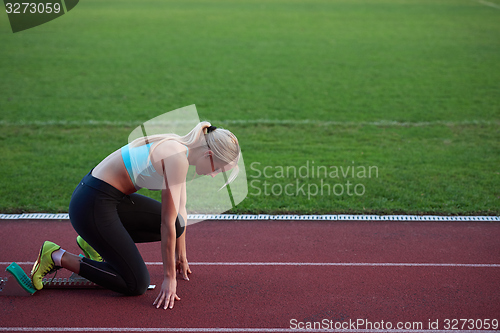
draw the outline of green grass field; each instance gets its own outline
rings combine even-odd
[[[108,154],[126,143],[129,132],[136,126],[162,113],[195,103],[201,118],[233,131],[240,139],[249,181],[249,195],[232,213],[317,213],[500,214],[500,0],[489,0],[489,5],[471,0],[334,0],[294,1],[290,0],[194,1],[104,1],[84,0],[64,16],[45,24],[13,35],[3,7],[0,16],[0,144],[1,163],[0,212],[66,212],[71,194],[79,179]],[[142,190],[140,192],[158,198],[158,193]],[[362,169],[374,171],[370,177]]]

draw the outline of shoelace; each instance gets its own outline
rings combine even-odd
[[[62,268],[63,267],[52,265],[51,265],[50,269],[46,272],[48,273],[43,272],[45,273],[41,276],[41,279],[47,275],[53,273],[55,273],[53,277],[52,276],[52,280],[56,279],[58,270]]]
[[[56,272],[55,273],[54,278],[56,277],[57,273],[58,270],[62,268],[63,267],[57,266],[56,267],[54,263],[53,263],[52,264],[48,266],[46,270],[41,274],[40,279],[42,279],[48,274]]]

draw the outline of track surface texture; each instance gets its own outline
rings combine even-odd
[[[171,310],[157,309],[152,305],[162,281],[160,243],[138,244],[150,271],[151,281],[157,288],[137,297],[125,297],[105,289],[53,289],[42,290],[29,297],[0,296],[0,331],[25,330],[50,331],[100,331],[241,332],[292,332],[318,321],[331,331],[362,332],[395,332],[397,323],[423,323],[398,332],[429,331],[429,322],[437,322],[439,330],[452,332],[452,319],[458,319],[458,331],[470,329],[460,319],[500,320],[500,222],[409,222],[273,221],[207,221],[187,227],[187,251],[191,269],[190,281],[178,280],[178,294],[181,298]],[[9,262],[16,261],[28,273],[43,241],[50,239],[72,253],[80,253],[75,241],[76,233],[68,221],[0,221],[0,269],[3,273]]]

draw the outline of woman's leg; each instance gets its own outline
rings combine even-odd
[[[140,194],[134,193],[120,203],[117,207],[118,214],[123,225],[134,241],[136,243],[154,242],[161,241],[161,203],[153,199]]]
[[[100,263],[86,258],[80,259],[79,270],[78,274],[108,289],[129,295],[139,295],[145,292],[149,284],[149,274],[145,264],[133,240],[121,222],[116,208],[124,198],[113,188],[107,188],[108,184],[101,184],[97,179],[86,179],[93,187],[82,184],[78,186],[73,195],[69,208],[70,218],[73,226],[80,236],[102,256],[105,261]],[[65,254],[62,259],[62,264],[70,266],[75,264],[75,258]]]
[[[61,259],[61,264],[60,266],[73,272],[77,274],[79,274],[80,271],[81,257],[70,253],[68,252],[64,252]]]
[[[150,279],[148,271],[142,257],[130,236],[117,217],[116,221],[105,226],[98,225],[94,228],[88,228],[82,229],[75,226],[75,230],[103,257],[104,262],[95,261],[85,258],[81,259],[79,275],[84,277],[106,288],[129,295],[139,295],[144,293],[149,285]]]
[[[161,203],[158,201],[140,194],[134,193],[120,203],[117,207],[121,222],[136,244],[137,243],[154,242],[161,241]],[[176,235],[178,239],[185,229],[185,223],[180,215],[179,215],[176,221]]]
[[[110,197],[97,192],[94,188],[80,184],[74,192],[70,206],[70,215],[72,224],[81,237],[96,251],[102,256],[105,262],[98,262],[76,256],[68,253],[64,254],[61,261],[62,266],[106,288],[127,294],[134,295],[144,293],[149,284],[149,274],[142,258],[134,243],[161,241],[161,203],[148,197],[138,194],[133,194],[128,197],[121,196],[119,200]],[[183,233],[185,224],[180,215],[176,222],[177,238]]]

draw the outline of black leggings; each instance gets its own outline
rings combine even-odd
[[[145,242],[155,242],[161,240],[161,203],[145,196],[135,193],[128,196],[107,183],[92,176],[90,171],[82,180],[73,193],[69,207],[69,214],[72,225],[79,235],[103,257],[104,263],[82,258],[79,275],[103,287],[127,295],[141,295],[146,291],[150,281],[149,272],[135,244]],[[179,214],[176,223],[177,238],[183,233],[185,224]]]

